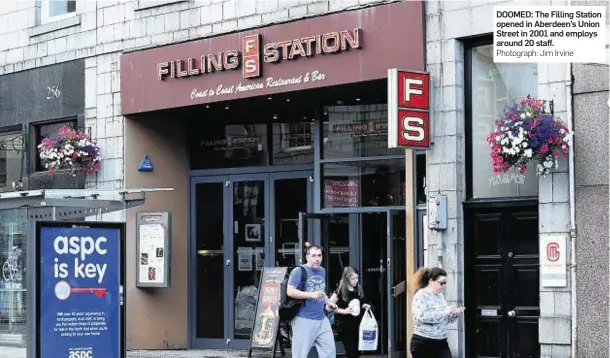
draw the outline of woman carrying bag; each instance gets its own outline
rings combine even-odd
[[[338,335],[344,346],[347,358],[355,358],[360,357],[360,353],[358,349],[359,337],[359,327],[365,311],[371,307],[360,292],[359,285],[359,277],[358,272],[355,268],[347,266],[343,271],[342,277],[336,290],[330,298],[330,302],[335,303],[338,307],[334,310],[334,314]]]
[[[414,277],[414,295],[412,305],[413,327],[413,334],[411,339],[410,350],[413,358],[452,358],[447,341],[449,323],[455,321],[464,311],[464,307],[456,307],[448,305],[443,295],[443,290],[447,283],[447,274],[442,268],[428,268],[419,268]]]

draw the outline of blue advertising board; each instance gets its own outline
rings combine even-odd
[[[68,225],[56,223],[40,223],[37,228],[37,285],[38,291],[37,318],[38,330],[37,344],[38,358],[120,358],[124,357],[122,300],[123,268],[122,254],[124,230],[122,224],[110,224],[98,223],[86,226],[82,223]]]

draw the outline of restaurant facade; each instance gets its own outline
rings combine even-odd
[[[125,123],[125,185],[144,182],[155,187],[174,187],[176,195],[164,206],[189,205],[172,211],[172,227],[184,227],[185,242],[174,232],[171,288],[132,291],[130,299],[140,303],[130,309],[130,327],[145,325],[152,328],[150,312],[160,313],[154,320],[176,328],[170,335],[192,348],[247,349],[251,335],[262,267],[293,267],[305,260],[302,253],[307,243],[322,245],[329,291],[338,285],[344,266],[355,266],[361,273],[363,289],[373,305],[381,326],[379,353],[405,354],[407,333],[406,263],[414,270],[415,243],[423,240],[423,230],[417,231],[416,207],[406,210],[416,189],[412,177],[418,167],[421,181],[425,174],[425,152],[407,154],[401,148],[388,149],[387,73],[390,68],[404,68],[418,72],[425,72],[423,2],[399,2],[290,22],[139,51],[125,52],[121,57],[121,107]],[[138,333],[130,331],[134,346],[159,346],[158,335],[167,330],[160,326]],[[146,154],[154,167],[154,172],[137,172],[138,163]]]

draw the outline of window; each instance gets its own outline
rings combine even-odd
[[[34,144],[33,149],[35,152],[34,171],[48,171],[41,163],[38,151],[38,145],[41,144],[43,139],[48,138],[54,138],[57,134],[58,130],[65,126],[73,129],[77,128],[77,123],[76,119],[57,122],[36,124],[34,127]]]
[[[388,149],[387,104],[372,104],[370,105],[346,105],[325,107],[323,112],[325,122],[323,128],[324,142],[323,159],[334,159],[399,155],[403,154],[405,150],[397,149]]]
[[[263,166],[268,165],[267,124],[228,124],[203,127],[194,127],[190,131],[190,166],[192,170],[255,166]]]
[[[66,18],[72,16],[76,13],[76,0],[41,0],[41,19],[43,24]]]
[[[313,122],[293,122],[291,123],[273,123],[273,165],[301,164],[306,163],[312,163],[314,159],[313,147],[312,143],[313,139]]]
[[[0,133],[0,192],[13,191],[12,184],[14,181],[16,183],[21,181],[22,161],[22,156],[24,147],[23,142],[23,134],[20,132],[13,131],[11,132]]]
[[[469,94],[466,99],[470,109],[470,150],[471,160],[470,175],[471,186],[470,195],[474,198],[509,197],[522,196],[536,196],[538,192],[538,180],[534,170],[527,170],[524,176],[513,170],[499,175],[493,174],[489,146],[485,139],[493,129],[495,120],[502,113],[505,106],[520,98],[525,98],[528,94],[532,97],[537,97],[538,87],[538,68],[536,63],[493,63],[493,45],[472,47],[467,55],[466,69],[470,76],[470,83]]]

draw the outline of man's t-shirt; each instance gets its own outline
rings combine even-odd
[[[307,272],[307,280],[302,286],[301,284],[302,272],[300,266],[293,269],[288,280],[288,284],[304,292],[326,292],[325,269],[321,267],[317,269],[304,265],[303,266]],[[299,317],[316,320],[322,320],[325,316],[324,310],[325,302],[325,296],[318,300],[306,299],[303,306],[300,309],[297,315]]]

